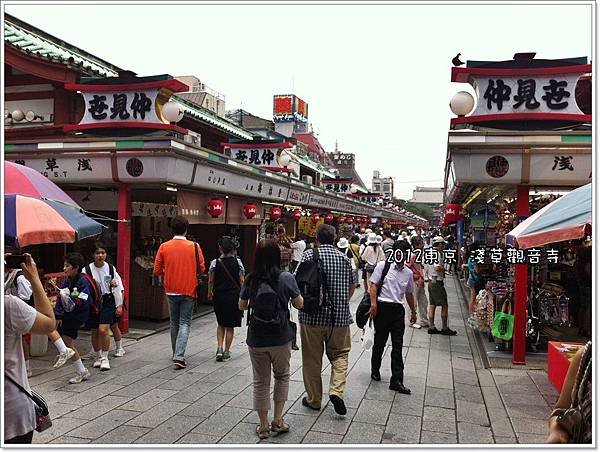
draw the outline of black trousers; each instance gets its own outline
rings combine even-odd
[[[391,357],[391,367],[392,373],[391,382],[398,382],[403,383],[403,376],[404,366],[402,356],[403,340],[403,336],[405,329],[405,310],[402,304],[396,303],[378,302],[376,315],[374,321],[375,334],[371,360],[371,367],[372,371],[378,371],[380,370],[383,353],[389,336],[391,335],[392,346]]]
[[[11,438],[12,439],[5,440],[5,444],[30,444],[32,443],[33,433],[33,429],[32,431],[26,434],[19,436]]]

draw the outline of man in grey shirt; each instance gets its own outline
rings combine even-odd
[[[382,234],[384,240],[382,241],[381,246],[382,250],[386,253],[389,249],[390,251],[394,245],[394,241],[392,237],[391,238],[391,234],[390,230],[384,230]]]

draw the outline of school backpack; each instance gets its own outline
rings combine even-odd
[[[287,318],[282,311],[281,303],[278,294],[266,280],[260,280],[258,284],[255,295],[250,298],[249,311],[247,318],[247,325],[258,342],[263,342],[275,338],[279,338],[283,336],[287,323]]]
[[[319,251],[317,247],[312,250],[312,259],[310,260],[301,262],[298,266],[295,275],[296,281],[304,301],[304,306],[302,310],[304,313],[309,315],[317,313],[320,307],[327,304],[326,290],[323,289],[326,282],[326,276],[324,273],[319,261]]]
[[[100,311],[102,303],[102,292],[99,284],[93,277],[91,269],[89,263],[85,267],[86,273],[82,272],[81,275],[89,282],[92,289],[92,300],[90,300],[90,307],[92,311],[95,315],[98,315]],[[111,280],[114,279],[114,266],[108,263]]]

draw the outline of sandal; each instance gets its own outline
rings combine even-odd
[[[261,427],[259,424],[256,429],[256,431],[258,435],[260,440],[264,439],[268,439],[269,437],[270,428],[268,427]]]
[[[271,430],[272,432],[281,433],[285,433],[289,432],[290,428],[289,424],[282,419],[280,423],[278,423],[274,420],[272,421],[271,426]]]

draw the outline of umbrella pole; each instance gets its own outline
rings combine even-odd
[[[527,301],[528,285],[528,264],[515,264],[514,310],[513,357],[512,363],[522,365],[526,364],[525,360],[526,344]],[[529,216],[529,185],[519,185],[517,192],[516,212],[519,223]]]

